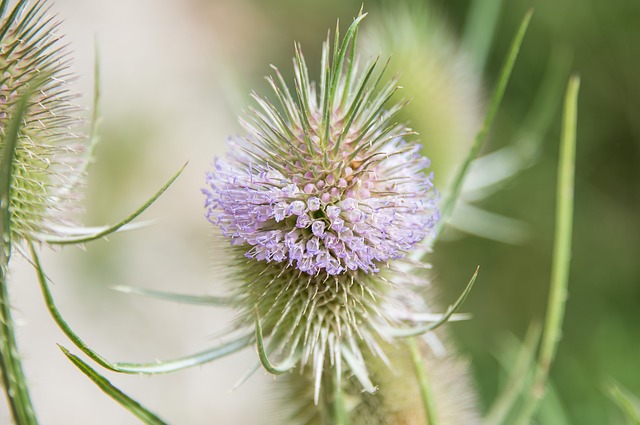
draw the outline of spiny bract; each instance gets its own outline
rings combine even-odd
[[[30,94],[18,133],[10,186],[10,203],[12,239],[19,241],[23,239],[39,240],[42,234],[58,235],[66,222],[59,211],[75,209],[77,194],[75,188],[82,173],[86,138],[78,136],[73,129],[82,122],[76,115],[78,108],[71,103],[75,96],[67,90],[65,83],[69,76],[66,72],[68,65],[67,56],[56,32],[58,24],[53,18],[46,16],[47,2],[22,0],[15,3],[13,9],[7,11],[9,1],[2,1],[0,5],[0,152],[4,151],[8,125],[14,117],[18,104],[22,97]]]
[[[402,105],[396,104],[387,109],[386,104],[397,89],[396,81],[382,83],[384,68],[378,72],[376,59],[360,67],[355,54],[355,42],[358,26],[364,15],[360,15],[350,27],[341,43],[337,31],[332,56],[328,37],[323,49],[320,85],[310,82],[306,64],[299,46],[294,46],[295,97],[291,94],[282,76],[275,67],[276,79],[267,78],[279,103],[279,109],[267,99],[253,95],[260,109],[251,109],[247,120],[242,120],[247,136],[230,140],[228,156],[214,160],[214,171],[207,173],[206,206],[208,220],[218,226],[244,261],[239,261],[235,277],[241,283],[237,289],[238,306],[244,312],[241,324],[251,326],[258,316],[266,335],[272,338],[265,350],[305,364],[312,362],[316,377],[316,396],[324,367],[335,366],[339,374],[343,360],[368,391],[373,391],[360,348],[364,345],[380,356],[384,356],[377,341],[391,339],[390,328],[410,322],[412,312],[423,309],[423,302],[414,291],[413,279],[394,270],[393,261],[402,258],[429,234],[439,217],[431,175],[425,172],[430,162],[418,153],[422,146],[404,139],[413,132],[393,120]]]

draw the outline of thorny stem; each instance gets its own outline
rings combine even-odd
[[[12,172],[19,130],[31,92],[27,92],[18,102],[14,116],[8,124],[4,137],[4,145],[1,153],[0,170],[0,371],[4,388],[15,424],[20,425],[36,425],[37,421],[28,390],[17,346],[7,287],[7,275],[9,262],[11,254],[11,227],[10,196]]]
[[[2,250],[1,258],[2,264],[0,268],[0,366],[3,384],[12,414],[16,425],[36,425],[37,421],[28,390],[18,351],[15,335],[14,324],[11,315],[7,285],[6,273],[8,266],[9,256]]]

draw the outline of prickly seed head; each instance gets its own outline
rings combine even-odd
[[[77,196],[76,186],[80,178],[86,140],[73,131],[81,122],[76,115],[78,108],[71,103],[76,96],[67,90],[67,80],[71,77],[67,72],[68,62],[61,39],[56,33],[58,23],[46,16],[47,1],[23,1],[16,2],[14,8],[5,10],[0,20],[0,151],[4,144],[8,124],[12,118],[19,100],[27,93],[31,93],[18,134],[15,158],[13,162],[10,195],[11,227],[13,240],[19,240],[29,238],[38,240],[40,234],[57,234],[60,226],[66,223],[60,211],[73,210]]]

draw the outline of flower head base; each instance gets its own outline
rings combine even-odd
[[[10,201],[12,240],[37,239],[43,234],[59,234],[58,228],[66,222],[57,212],[74,206],[77,195],[73,189],[82,173],[84,140],[72,131],[82,121],[74,115],[78,109],[71,102],[75,96],[66,90],[66,69],[68,65],[59,37],[55,33],[58,23],[45,16],[47,2],[22,0],[15,4],[14,9],[5,14],[5,4],[0,15],[0,117],[0,148],[4,147],[8,123],[13,119],[19,99],[31,92],[18,134],[11,180]]]
[[[242,123],[247,132],[246,137],[230,140],[228,156],[214,160],[214,171],[207,173],[206,206],[208,219],[220,228],[241,258],[235,278],[241,283],[236,292],[237,307],[242,311],[240,324],[247,327],[254,323],[271,339],[265,350],[314,367],[317,400],[323,370],[334,366],[339,376],[344,362],[368,392],[375,390],[367,375],[362,346],[384,359],[379,340],[393,340],[391,329],[411,322],[411,312],[424,309],[424,303],[415,291],[415,280],[394,270],[391,262],[402,258],[429,234],[439,217],[431,175],[425,172],[430,162],[419,154],[420,145],[404,140],[413,132],[393,120],[401,105],[385,106],[397,88],[395,81],[381,84],[384,68],[378,72],[376,59],[361,67],[355,58],[355,39],[358,26],[364,15],[360,15],[349,28],[341,43],[337,33],[332,55],[328,38],[323,48],[321,81],[318,86],[310,82],[305,61],[299,46],[295,46],[295,99],[288,89],[279,71],[275,68],[276,78],[267,78],[279,102],[280,110],[267,99],[253,95],[258,105]]]

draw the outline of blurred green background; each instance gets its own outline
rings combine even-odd
[[[563,338],[551,376],[564,415],[571,424],[625,423],[605,390],[610,378],[640,395],[640,49],[640,2],[633,0],[497,1],[380,1],[369,0],[363,30],[373,41],[380,21],[409,9],[413,18],[428,13],[412,45],[418,50],[414,55],[383,50],[383,56],[392,56],[392,65],[411,74],[418,91],[441,63],[455,78],[433,80],[438,94],[412,93],[410,80],[401,96],[414,98],[404,117],[421,133],[427,155],[433,159],[441,192],[469,142],[466,135],[474,133],[513,35],[529,7],[536,10],[485,152],[508,146],[534,146],[521,172],[501,184],[498,191],[473,202],[475,206],[521,221],[518,229],[527,231],[509,244],[448,230],[432,256],[434,285],[440,289],[443,304],[455,299],[478,264],[482,268],[476,287],[463,309],[473,314],[473,320],[450,326],[462,354],[470,358],[484,409],[495,399],[502,373],[496,359],[508,334],[522,338],[531,322],[543,320],[550,272],[561,103],[569,73],[578,73],[582,79],[579,110],[573,257]],[[59,0],[55,5],[74,48],[80,77],[77,90],[90,94],[94,32],[98,37],[102,62],[103,108],[102,137],[90,175],[88,193],[90,224],[114,221],[144,199],[186,160],[191,161],[183,177],[147,215],[164,219],[159,225],[91,246],[86,253],[74,250],[51,254],[52,274],[69,306],[81,303],[78,313],[66,307],[71,321],[99,342],[96,349],[118,360],[147,360],[149,356],[172,357],[195,351],[210,343],[233,317],[187,306],[176,306],[112,294],[106,286],[121,283],[195,293],[219,293],[225,289],[214,264],[220,256],[211,243],[199,193],[210,158],[223,152],[225,136],[241,132],[235,117],[250,104],[249,91],[268,93],[263,77],[273,63],[290,76],[294,40],[301,42],[312,72],[317,69],[321,42],[339,17],[344,28],[361,8],[360,0],[119,1],[110,6],[96,1]],[[262,398],[263,376],[230,395],[225,392],[255,359],[250,352],[235,362],[201,367],[188,383],[166,383],[167,387],[182,385],[184,398],[161,395],[162,377],[136,382],[118,376],[116,382],[174,423],[251,423],[251,417],[240,419],[247,401],[265,409],[272,396]],[[433,114],[456,113],[448,134],[429,127]],[[103,408],[112,403],[86,383],[89,398],[103,399]],[[40,382],[40,404],[45,406],[46,383]],[[125,423],[131,418],[124,415],[103,423]],[[218,372],[233,363],[228,379]],[[481,53],[483,37],[488,38],[486,56]],[[45,366],[36,378],[46,382]],[[461,64],[450,65],[457,56],[465,57]],[[32,354],[39,350],[34,333]],[[488,16],[473,15],[474,6]],[[434,62],[418,62],[423,57],[438,59]],[[229,416],[215,416],[226,407]],[[442,27],[434,36],[432,24]],[[368,50],[380,47],[371,41]],[[33,329],[47,318],[32,323]]]

